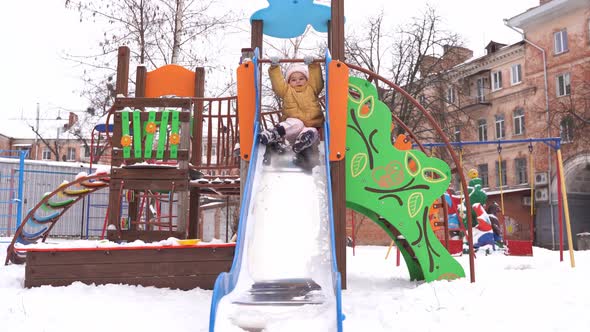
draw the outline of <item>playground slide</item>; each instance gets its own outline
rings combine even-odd
[[[294,165],[292,152],[273,155],[271,166],[263,163],[265,147],[254,141],[242,204],[234,262],[230,272],[221,274],[216,281],[212,300],[209,331],[224,331],[240,329],[258,331],[262,329],[269,331],[297,330],[308,331],[342,331],[342,320],[340,298],[340,276],[336,269],[329,174],[329,164],[326,157],[326,146],[319,146],[320,164],[312,169],[311,174]],[[257,128],[253,136],[257,138]],[[259,127],[256,121],[254,129]]]

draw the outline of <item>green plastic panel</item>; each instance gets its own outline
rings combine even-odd
[[[141,113],[140,109],[133,111],[133,144],[134,158],[141,158],[142,154],[142,134]]]
[[[129,134],[129,112],[127,111],[122,111],[121,114],[122,137],[130,135]],[[123,157],[128,159],[131,156],[130,151],[131,151],[130,146],[124,146],[123,149]]]
[[[179,134],[180,111],[172,111],[171,114],[172,114],[171,125],[171,134]],[[178,152],[178,148],[179,144],[169,144],[170,154],[170,159],[177,159]]]
[[[166,141],[167,133],[168,121],[170,113],[170,111],[165,111],[163,112],[162,113],[162,117],[159,128],[158,147],[157,146],[156,158],[159,159],[163,159],[164,155],[164,151],[166,146]]]
[[[147,158],[151,158],[152,156],[152,148],[154,136],[154,133],[148,133],[146,130],[145,148],[144,157]],[[156,112],[151,110],[148,114],[148,120],[144,125],[144,131],[147,126],[148,123],[155,123],[156,121]]]
[[[387,106],[378,99],[377,90],[370,82],[352,76],[349,81],[349,94],[347,122],[346,197],[348,207],[366,215],[383,228],[398,245],[404,257],[412,279],[431,281],[445,279],[454,279],[466,276],[463,268],[448,252],[436,237],[430,226],[428,211],[433,202],[447,190],[451,177],[450,168],[443,160],[432,158],[417,150],[398,150],[391,142],[391,130],[392,116]],[[398,239],[383,223],[388,223],[403,236]],[[406,241],[411,251],[406,250],[401,243]]]

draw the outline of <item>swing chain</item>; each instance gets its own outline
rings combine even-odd
[[[500,143],[498,143],[498,147],[497,148],[498,154],[501,154],[502,149],[502,145],[501,147]]]
[[[530,142],[528,148],[529,152],[532,153],[533,151],[533,147],[532,142]]]

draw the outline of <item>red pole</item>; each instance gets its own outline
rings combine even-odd
[[[351,210],[351,220],[352,230],[351,234],[352,242],[353,256],[355,256],[355,247],[356,243],[355,238],[355,223],[354,212],[355,211]]]
[[[396,266],[400,266],[400,252],[399,247],[396,246]]]
[[[556,158],[557,167],[556,172],[557,170],[557,181],[558,191],[557,189],[558,197],[558,211],[559,233],[559,242],[560,258],[560,262],[564,261],[563,260],[563,228],[562,213],[563,209],[562,204],[562,194],[563,194],[561,190],[561,176],[558,159]],[[548,189],[551,190],[551,188]]]
[[[92,131],[91,136],[90,153],[89,171],[90,172],[91,172],[93,163],[94,155],[94,148],[93,150],[94,145],[94,141],[95,129],[96,129],[95,127]]]

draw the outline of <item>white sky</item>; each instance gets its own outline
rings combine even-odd
[[[79,23],[78,14],[74,11],[65,9],[63,0],[31,0],[27,1],[4,1],[0,13],[0,44],[2,48],[0,59],[3,69],[0,73],[0,94],[4,111],[10,119],[20,117],[21,113],[27,118],[34,118],[36,103],[40,103],[42,116],[55,118],[59,109],[84,110],[88,104],[79,96],[81,84],[80,78],[82,69],[63,59],[63,54],[67,52],[81,55],[88,54],[90,48],[96,45],[101,33],[99,28]],[[357,26],[367,18],[383,8],[391,25],[408,20],[411,16],[419,16],[426,3],[430,2],[447,22],[450,29],[464,36],[467,46],[476,51],[476,55],[481,55],[483,48],[491,39],[506,43],[517,42],[519,38],[518,34],[503,26],[502,18],[509,18],[539,4],[537,0],[508,0],[486,1],[460,0],[431,1],[421,0],[408,1],[386,0],[373,0],[369,1],[347,0],[345,4],[345,14],[347,18],[347,29]],[[218,0],[227,5],[250,14],[268,4],[266,0],[237,1],[232,0]],[[249,32],[239,37],[239,46],[227,50],[228,58],[235,62],[239,56],[240,48],[248,46]],[[228,63],[228,68],[232,68],[232,63]],[[68,112],[62,112],[62,116]]]

